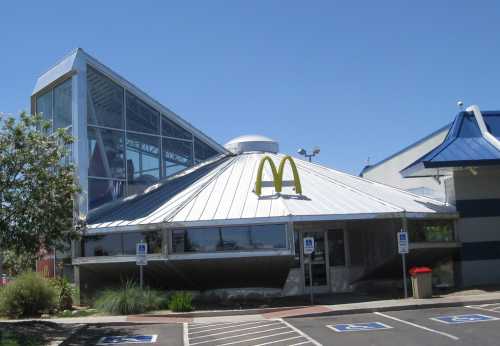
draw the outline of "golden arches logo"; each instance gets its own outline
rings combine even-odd
[[[255,192],[259,197],[262,193],[262,176],[265,163],[268,162],[271,168],[275,190],[275,191],[279,193],[282,191],[283,184],[283,180],[284,168],[287,161],[289,163],[292,171],[295,189],[295,193],[302,194],[302,189],[300,179],[297,168],[293,159],[291,156],[287,156],[283,157],[277,170],[272,159],[268,156],[264,156],[261,160],[258,167],[256,183],[255,188]]]

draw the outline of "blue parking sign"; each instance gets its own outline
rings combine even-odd
[[[327,325],[327,327],[339,333],[344,332],[352,332],[367,331],[371,331],[387,329],[391,329],[392,327],[380,322],[369,322],[365,323],[359,323],[343,324]]]
[[[458,324],[478,322],[498,320],[500,318],[481,314],[465,314],[463,315],[458,315],[440,316],[434,317],[429,319],[439,322],[449,324]]]
[[[97,344],[99,346],[106,345],[121,344],[125,344],[148,343],[155,343],[157,339],[157,335],[134,335],[130,336],[108,336],[101,338]]]

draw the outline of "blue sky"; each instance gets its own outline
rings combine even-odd
[[[13,113],[29,108],[29,98],[37,76],[75,47],[81,47],[221,143],[241,134],[256,133],[267,135],[279,141],[283,152],[294,153],[300,147],[320,146],[322,152],[316,161],[357,175],[369,156],[373,164],[451,121],[457,112],[456,101],[463,100],[466,105],[476,103],[483,109],[500,109],[500,5],[494,1],[289,1],[212,1],[80,1],[77,7],[70,1],[3,1],[0,6],[0,112]]]

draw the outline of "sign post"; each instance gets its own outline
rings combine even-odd
[[[308,267],[309,271],[309,275],[310,295],[310,302],[312,306],[314,304],[313,289],[313,284],[312,263],[312,254],[315,250],[315,241],[313,237],[304,237],[303,241],[304,255],[308,255],[309,257],[309,263]]]
[[[400,230],[402,231],[397,233],[398,247],[398,251],[400,255],[401,253],[402,258],[403,276],[404,297],[408,299],[407,286],[407,279],[406,262],[405,255],[410,252],[409,251],[409,246],[408,233],[404,230]]]
[[[141,242],[136,244],[136,263],[139,267],[140,275],[140,287],[142,290],[143,286],[143,266],[147,265],[147,244],[143,242]]]

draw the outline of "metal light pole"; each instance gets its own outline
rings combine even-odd
[[[312,158],[320,153],[320,148],[318,147],[314,147],[312,153],[308,154],[306,150],[302,148],[301,148],[296,152],[299,154],[304,156],[309,160],[307,161],[312,162]]]

